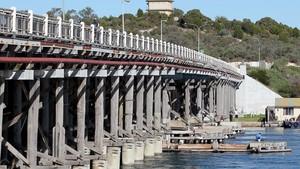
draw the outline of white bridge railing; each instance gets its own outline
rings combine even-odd
[[[65,41],[70,41],[94,45],[98,45],[104,47],[138,51],[138,52],[153,53],[173,57],[202,66],[204,65],[211,68],[237,74],[238,73],[237,69],[225,62],[202,53],[185,47],[168,42],[148,37],[144,37],[143,35],[134,34],[111,29],[105,30],[102,26],[90,25],[86,25],[84,22],[76,23],[71,19],[68,21],[63,21],[61,17],[53,18],[46,15],[36,15],[31,11],[17,11],[14,7],[10,9],[0,9],[0,33],[9,34],[13,34],[25,37],[28,36],[42,38],[48,38],[59,39]]]

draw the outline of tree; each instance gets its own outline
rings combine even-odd
[[[299,30],[300,29],[294,28],[291,33],[291,36],[297,38],[300,36],[300,34]]]
[[[184,11],[181,10],[177,8],[175,8],[173,12],[173,16],[176,17],[182,17],[184,15]]]
[[[136,16],[139,17],[143,17],[144,15],[144,13],[142,9],[138,9],[137,14]]]
[[[262,83],[267,86],[270,84],[270,77],[268,75],[266,70],[260,69],[255,69],[251,71],[250,70],[249,76],[253,77],[254,78]]]
[[[288,32],[284,31],[283,31],[279,33],[279,40],[283,41],[284,42],[288,42],[289,38],[289,36]]]
[[[55,17],[62,16],[63,12],[61,9],[62,8],[52,8],[51,10],[47,12],[47,15],[50,17]]]
[[[187,12],[184,16],[184,18],[185,22],[189,24],[194,24],[200,26],[209,21],[211,21],[210,19],[203,15],[200,11],[201,10],[195,9],[193,10],[191,10]],[[187,27],[192,28],[192,26],[190,25],[190,26]]]
[[[234,38],[243,39],[244,33],[243,35],[243,30],[240,28],[242,27],[236,26],[234,28],[233,36]]]
[[[95,14],[93,9],[89,7],[87,7],[79,11],[79,16],[80,16],[82,21],[86,23],[85,24],[89,25],[94,23],[94,25],[96,21],[97,23],[98,18],[99,17]]]

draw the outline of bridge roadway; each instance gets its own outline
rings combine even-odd
[[[162,152],[162,141],[169,136],[170,122],[180,117],[186,122],[187,128],[191,129],[191,119],[196,118],[201,124],[205,117],[215,121],[228,120],[230,113],[235,110],[235,92],[244,78],[235,69],[225,62],[188,48],[171,43],[157,40],[147,37],[119,32],[111,29],[106,30],[102,27],[69,21],[64,21],[60,18],[36,15],[31,11],[18,11],[12,9],[0,9],[0,133],[2,145],[1,154],[2,167],[39,168],[70,168],[119,169],[120,161],[125,165],[131,165],[135,162]]]

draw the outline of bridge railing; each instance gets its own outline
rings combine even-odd
[[[35,36],[43,38],[51,38],[69,41],[74,41],[91,45],[96,44],[104,47],[138,51],[141,52],[146,52],[165,55],[196,64],[200,66],[205,66],[214,69],[221,70],[226,72],[237,73],[236,69],[227,63],[219,59],[214,58],[203,53],[178,45],[168,42],[148,37],[141,36],[137,34],[128,33],[110,29],[106,30],[103,27],[94,25],[87,25],[83,22],[79,23],[74,22],[74,20],[65,21],[60,17],[55,18],[44,15],[36,15],[31,11],[16,11],[16,8],[6,9],[0,8],[0,33],[13,34],[24,36]]]

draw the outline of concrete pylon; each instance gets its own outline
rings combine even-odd
[[[147,138],[145,141],[144,156],[147,157],[154,157],[155,153],[155,139],[153,138]]]
[[[120,158],[121,148],[119,147],[107,147],[107,168],[110,169],[120,169]]]
[[[105,160],[93,160],[92,163],[92,169],[107,169],[107,161]]]
[[[155,147],[154,151],[156,151],[153,153],[157,154],[161,154],[162,152],[162,137],[161,136],[157,136],[156,138],[155,136]]]
[[[124,143],[122,147],[122,165],[133,165],[135,160],[135,143]]]
[[[145,145],[143,141],[137,141],[135,144],[135,161],[143,161],[144,159],[144,150],[145,146],[143,145]]]

